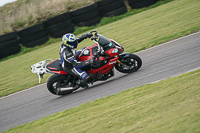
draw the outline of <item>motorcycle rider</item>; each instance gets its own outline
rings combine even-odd
[[[64,71],[81,79],[82,80],[78,80],[75,86],[73,86],[74,89],[78,87],[78,85],[82,86],[84,88],[88,88],[88,83],[90,83],[91,78],[89,74],[81,69],[82,68],[87,65],[92,64],[94,63],[95,59],[93,58],[89,60],[83,61],[77,61],[76,57],[77,55],[76,51],[77,45],[85,39],[90,38],[94,35],[90,32],[88,33],[83,35],[77,38],[72,34],[70,33],[63,35],[62,40],[63,43],[61,44],[59,52],[61,60],[61,65]]]

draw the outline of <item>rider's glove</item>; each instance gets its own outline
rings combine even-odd
[[[82,35],[82,36],[84,39],[91,38],[93,36],[91,32],[89,32],[87,33]]]
[[[92,57],[92,59],[88,60],[85,61],[85,65],[94,64],[96,57]]]
[[[93,40],[98,41],[99,39],[99,37],[97,31],[91,31],[90,33],[93,35],[90,37],[92,41]]]
[[[90,64],[94,64],[96,57],[93,56],[92,59],[89,60]]]
[[[90,32],[89,32],[86,34],[88,38],[90,38],[94,35]]]

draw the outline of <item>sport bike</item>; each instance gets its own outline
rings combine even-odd
[[[88,47],[83,48],[82,51],[77,51],[77,57],[76,57],[78,61],[83,61],[95,58],[95,62],[91,65],[87,65],[81,69],[85,71],[92,77],[91,85],[92,84],[97,81],[104,81],[113,76],[114,76],[114,68],[120,72],[125,73],[131,73],[136,71],[139,70],[142,65],[142,61],[140,57],[135,54],[127,53],[123,53],[124,49],[122,45],[111,39],[107,39],[107,38],[101,35],[96,33],[97,34],[94,34],[98,37],[94,37],[90,38],[96,43]],[[45,60],[35,64],[31,66],[32,73],[37,73],[39,76],[39,82],[45,73],[54,74],[48,79],[47,83],[47,87],[49,91],[53,94],[58,95],[65,95],[71,93],[81,87],[83,86],[79,85],[75,89],[74,87],[79,79],[79,78],[76,77],[65,72],[62,68],[60,64],[61,60],[59,59],[52,61],[54,60],[48,59],[50,60]]]

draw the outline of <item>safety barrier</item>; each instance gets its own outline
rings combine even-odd
[[[13,54],[20,52],[21,48],[19,44],[19,40],[17,38],[17,33],[15,32],[10,32],[12,33],[8,33],[0,36],[0,58],[6,57]]]
[[[156,2],[158,1],[156,0],[128,0],[129,4],[130,5],[132,9],[136,9],[140,8],[147,7],[155,3]]]
[[[126,7],[123,0],[102,0],[97,2],[101,16],[102,17],[108,17],[120,15],[126,13],[127,11]]]
[[[100,22],[101,18],[100,16],[100,12],[99,12],[97,3],[94,3],[94,4],[78,9],[71,12],[70,13],[72,18],[70,19],[72,19],[72,23],[76,25],[77,26],[81,27],[82,26],[91,26],[96,24]]]
[[[43,44],[49,40],[49,37],[45,28],[43,24],[42,22],[42,24],[38,24],[28,28],[21,30],[17,32],[19,36],[20,40],[20,42],[21,42],[23,46],[30,47],[32,47]]]
[[[73,33],[74,31],[75,26],[81,27],[84,26],[88,26],[97,25],[100,21],[102,17],[106,17],[117,16],[126,13],[127,11],[126,5],[124,4],[124,0],[100,0],[100,1],[85,7],[69,12],[64,13],[49,19],[40,24],[35,25],[21,30],[16,32],[13,32],[2,35],[0,35],[0,58],[3,58],[16,53],[20,52],[21,49],[20,44],[21,44],[26,47],[34,47],[38,45],[42,45],[43,44],[49,40],[49,37],[58,38],[67,33]],[[126,0],[129,4],[132,9],[136,9],[146,7],[151,5],[157,2],[159,0]]]
[[[49,35],[54,38],[56,38],[61,37],[64,33],[65,35],[67,31],[68,32],[72,33],[74,30],[74,25],[72,24],[71,17],[69,12],[65,13],[64,13],[60,15],[59,15],[47,20],[47,21],[44,22],[44,26],[45,26],[47,30]]]

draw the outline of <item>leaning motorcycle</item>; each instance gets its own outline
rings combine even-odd
[[[94,36],[96,36],[91,38],[95,43],[95,44],[83,49],[78,55],[77,58],[78,61],[83,61],[91,59],[95,57],[95,63],[91,65],[87,65],[81,69],[85,71],[92,77],[91,85],[92,84],[97,81],[104,81],[114,76],[114,68],[120,72],[125,73],[131,73],[136,71],[139,70],[142,65],[142,61],[140,57],[135,54],[127,53],[123,53],[124,49],[122,45],[111,39],[107,39],[107,38],[101,35],[96,32]],[[79,78],[76,77],[65,72],[62,68],[60,64],[60,59],[54,60],[54,61],[50,59],[49,60],[45,60],[35,64],[31,66],[32,73],[37,73],[39,76],[39,82],[45,73],[54,74],[48,79],[47,83],[47,87],[49,91],[53,94],[58,95],[65,95],[73,92],[81,87],[81,85],[77,85],[79,86],[75,88],[74,87],[79,79]]]

